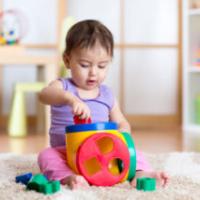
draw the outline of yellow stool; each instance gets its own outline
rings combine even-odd
[[[9,117],[8,128],[8,133],[10,136],[17,137],[22,137],[27,135],[27,123],[26,114],[25,97],[25,93],[28,92],[39,92],[43,87],[44,89],[45,83],[43,82],[36,82],[32,83],[18,83],[15,85],[12,104],[10,115]]]

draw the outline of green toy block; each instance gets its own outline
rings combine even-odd
[[[60,190],[60,181],[52,181],[52,187],[54,192],[56,192]]]
[[[156,180],[155,178],[143,177],[141,178],[137,178],[137,184],[136,186],[137,190],[150,191],[154,191],[156,188]]]
[[[34,190],[41,193],[48,194],[52,194],[60,190],[60,182],[58,181],[48,181],[46,177],[42,174],[36,174],[30,181],[27,185],[27,189],[32,190]]]
[[[43,188],[43,185],[47,184],[48,182],[47,178],[42,174],[38,174],[34,175],[27,185],[27,189],[32,190],[39,191],[37,192],[42,192]]]
[[[43,189],[42,193],[47,194],[52,194],[60,190],[60,182],[58,181],[50,181],[50,182],[44,185],[43,184]]]
[[[143,178],[137,178],[136,183],[136,189],[138,190],[142,190],[143,188],[143,180],[142,182]]]

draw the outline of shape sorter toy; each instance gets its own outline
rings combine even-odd
[[[66,127],[66,141],[67,163],[75,173],[83,175],[88,182],[93,185],[102,186],[111,186],[117,183],[134,178],[136,169],[136,154],[133,140],[129,133],[121,133],[118,131],[118,127],[116,123],[112,122],[107,122],[91,123],[91,120],[85,124],[80,121],[76,119],[75,122],[79,122],[81,124],[77,124]]]

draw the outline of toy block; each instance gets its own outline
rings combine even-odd
[[[43,185],[47,184],[48,182],[47,178],[42,174],[36,174],[36,175],[32,177],[32,178],[27,185],[27,189],[32,190],[39,191],[37,192],[42,192],[43,188]]]
[[[58,181],[48,181],[46,177],[42,174],[36,174],[31,180],[28,184],[27,187],[27,189],[32,190],[34,190],[41,193],[48,194],[52,194],[60,190],[60,182]]]
[[[58,181],[51,181],[47,183],[48,184],[43,185],[42,193],[47,194],[52,194],[60,190],[60,182]]]
[[[156,179],[154,178],[145,177],[141,178],[137,178],[137,184],[136,186],[137,190],[150,191],[154,191],[156,188]]]
[[[80,116],[75,115],[73,118],[75,124],[90,124],[91,122],[91,118],[83,119],[80,118]]]
[[[21,183],[27,185],[30,180],[32,177],[32,173],[27,173],[23,174],[18,176],[17,175],[15,179],[16,183]]]

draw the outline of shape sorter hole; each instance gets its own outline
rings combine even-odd
[[[120,170],[119,163],[121,164],[124,162],[120,159],[118,158],[114,158],[110,160],[108,164],[108,170],[111,174],[116,176],[121,174],[122,172],[122,170]]]
[[[102,155],[103,154],[107,154],[113,151],[114,145],[113,140],[109,137],[103,137],[101,138],[96,141],[96,145],[97,145]]]
[[[95,158],[97,157],[92,157],[94,158],[91,158],[87,160],[84,161],[84,165],[83,163],[85,169],[89,176],[91,176],[95,174],[101,170],[101,165],[97,159]]]

